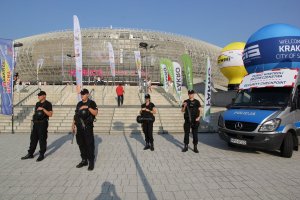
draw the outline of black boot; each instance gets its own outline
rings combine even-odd
[[[183,147],[182,152],[184,152],[188,151],[188,144],[185,144],[184,149]]]
[[[29,153],[25,156],[20,158],[23,160],[27,159],[31,159],[35,157],[31,154]]]
[[[146,143],[146,145],[143,150],[147,150],[151,148],[150,147],[149,143]]]
[[[194,147],[194,151],[195,153],[199,153],[198,149],[197,148],[197,144],[195,144]]]
[[[78,168],[82,168],[83,166],[87,166],[88,164],[87,160],[83,160],[75,167]]]
[[[89,161],[89,163],[88,170],[91,171],[94,169],[94,161]]]
[[[43,160],[44,159],[44,155],[42,154],[40,154],[36,161],[39,162]]]
[[[154,143],[150,144],[150,150],[153,151],[154,151],[154,144],[152,144]]]

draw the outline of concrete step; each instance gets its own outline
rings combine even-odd
[[[9,119],[2,119],[0,122],[0,124],[6,124],[11,122],[13,120]]]

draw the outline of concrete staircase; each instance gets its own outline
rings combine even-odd
[[[139,92],[138,87],[134,86],[125,86],[124,105],[121,107],[117,107],[117,103],[115,90],[116,86],[86,86],[92,93],[92,99],[96,101],[99,109],[99,114],[97,120],[94,124],[94,130],[95,134],[112,134],[135,133],[142,133],[141,124],[136,123],[136,116],[139,114],[141,102],[144,102],[143,94]],[[71,126],[73,119],[75,108],[77,102],[75,88],[74,86],[42,86],[41,89],[46,91],[47,95],[47,99],[53,103],[54,116],[49,121],[48,133],[67,133],[71,131]],[[162,88],[154,86],[151,95],[152,100],[156,106],[158,112],[155,116],[156,120],[154,124],[154,134],[169,133],[183,133],[183,117],[178,99],[173,96],[172,92],[168,93],[164,92]],[[31,122],[34,106],[37,101],[37,97],[34,93],[23,105],[14,107],[14,123],[13,127],[15,133],[30,133],[31,129]],[[211,109],[212,115],[211,123],[209,124],[202,122],[198,132],[212,132],[217,130],[217,122],[219,114],[226,109],[218,106]],[[12,129],[12,123],[11,116],[6,116],[0,115],[0,133],[11,133]],[[183,100],[188,97],[186,88],[183,88],[182,92]],[[33,86],[28,89],[28,95],[37,89]],[[200,94],[195,96],[202,103],[203,95]]]

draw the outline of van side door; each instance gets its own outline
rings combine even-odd
[[[298,85],[295,93],[292,105],[292,108],[294,105],[295,109],[293,112],[295,112],[294,118],[295,117],[294,121],[298,137],[299,135],[300,137],[300,85]]]

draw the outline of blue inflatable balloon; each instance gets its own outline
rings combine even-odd
[[[243,55],[244,66],[249,74],[255,72],[261,72],[263,71],[281,68],[300,68],[300,29],[296,27],[290,25],[284,24],[272,24],[262,28],[252,35],[248,40],[245,47]]]

